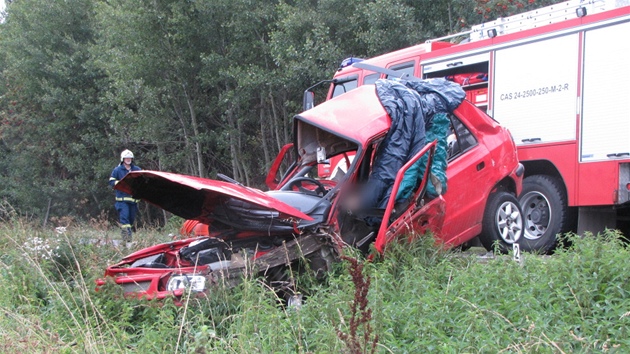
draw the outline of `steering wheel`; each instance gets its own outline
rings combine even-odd
[[[319,181],[313,178],[307,177],[296,177],[291,180],[284,186],[283,186],[282,190],[292,190],[294,186],[297,187],[300,192],[313,195],[320,196],[324,196],[327,192],[325,186]],[[316,185],[316,187],[314,190],[308,189],[303,186],[303,182],[307,182]]]

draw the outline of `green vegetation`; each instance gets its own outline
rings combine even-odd
[[[392,1],[375,0],[275,1],[227,0],[5,0],[7,8],[0,25],[0,199],[45,224],[49,217],[69,216],[87,221],[102,214],[114,220],[113,197],[106,183],[122,149],[132,149],[141,168],[208,177],[223,173],[247,185],[262,188],[269,165],[281,147],[291,140],[292,117],[301,111],[302,91],[321,80],[330,79],[344,57],[370,57],[455,32],[489,19],[539,7],[562,0],[493,0],[459,1],[450,0]],[[163,225],[166,221],[161,211],[145,205],[140,215],[140,225]],[[317,92],[320,103],[324,92]]]
[[[191,297],[178,307],[171,299],[160,303],[123,297],[116,284],[108,284],[96,293],[94,281],[102,275],[105,267],[121,258],[126,252],[103,242],[117,233],[95,225],[71,226],[63,233],[39,229],[16,217],[9,217],[0,226],[0,352],[122,353],[127,352],[152,353],[166,352],[179,353],[340,353],[423,353],[427,352],[462,353],[532,352],[557,353],[626,352],[630,349],[630,285],[628,281],[630,251],[615,232],[583,238],[569,236],[570,247],[551,256],[523,255],[521,263],[515,262],[511,256],[479,257],[480,252],[443,251],[433,246],[430,238],[423,238],[410,245],[392,246],[384,258],[369,263],[349,253],[325,281],[317,281],[306,273],[298,278],[298,284],[306,299],[300,308],[283,306],[272,289],[259,279],[249,278],[235,289],[214,288],[208,297]],[[137,248],[170,240],[168,233],[176,230],[139,231]]]

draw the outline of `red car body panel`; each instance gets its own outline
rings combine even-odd
[[[279,212],[281,218],[288,218],[292,217],[311,221],[311,217],[296,209],[270,196],[259,190],[232,183],[196,177],[157,171],[133,171],[126,176],[114,188],[133,195],[168,211],[188,219],[193,219],[208,223],[212,221],[213,209],[227,198],[235,198],[261,206]]]
[[[447,171],[448,181],[448,192],[443,195],[446,202],[445,218],[441,231],[434,236],[444,244],[455,246],[463,243],[480,234],[483,215],[487,197],[500,181],[508,176],[515,182],[515,192],[517,196],[521,190],[520,177],[516,176],[516,170],[515,166],[519,166],[518,160],[515,154],[516,147],[508,131],[492,120],[468,101],[464,101],[453,113],[457,116],[466,118],[467,127],[477,139],[479,143],[463,153],[459,158],[449,161]]]
[[[178,250],[201,238],[196,237],[188,239],[178,240],[172,242],[160,244],[143,249],[128,255],[119,262],[107,268],[106,276],[114,278],[116,282],[124,287],[125,293],[132,294],[140,298],[150,299],[163,299],[170,296],[180,297],[184,292],[184,288],[173,291],[168,291],[164,290],[169,277],[175,272],[178,274],[184,274],[205,272],[209,267],[206,265],[194,265],[180,264],[176,263]],[[169,254],[172,256],[167,258],[173,263],[164,265],[172,267],[172,269],[140,267],[128,266],[137,260],[149,257],[156,254]],[[105,285],[106,281],[103,279],[98,279],[96,283],[98,287]]]
[[[384,134],[389,130],[391,119],[387,114],[380,102],[373,86],[364,86],[351,91],[334,99],[327,101],[325,105],[319,105],[294,117],[298,123],[306,122],[326,131],[333,132],[337,135],[362,145],[366,144],[377,136]],[[296,129],[298,146],[303,147],[300,125]]]

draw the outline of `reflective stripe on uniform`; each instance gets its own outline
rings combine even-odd
[[[137,203],[141,200],[138,199],[136,199],[129,197],[118,197],[117,196],[116,201],[127,202],[133,202]]]
[[[126,229],[131,228],[131,225],[129,224],[122,224],[121,227],[122,229]]]

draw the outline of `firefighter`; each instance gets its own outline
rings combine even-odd
[[[132,234],[132,226],[134,223],[138,208],[137,204],[139,200],[135,199],[130,195],[121,191],[117,190],[115,191],[116,197],[115,207],[119,214],[119,220],[121,228],[122,241],[125,242],[127,247],[131,246]],[[120,164],[113,169],[109,181],[109,185],[113,187],[126,175],[131,171],[138,171],[142,169],[134,164],[134,156],[132,152],[126,149],[120,154]]]

